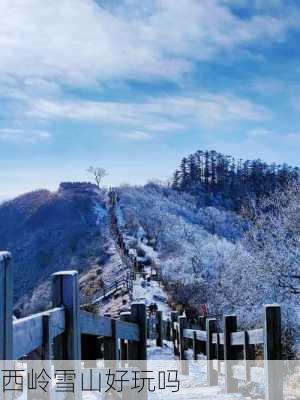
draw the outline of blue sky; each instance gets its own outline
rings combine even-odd
[[[54,190],[62,180],[87,180],[89,176],[86,170],[89,165],[100,165],[108,170],[107,185],[126,183],[143,183],[152,178],[168,179],[182,157],[199,149],[213,149],[242,158],[260,158],[270,162],[285,162],[299,166],[300,130],[300,2],[295,0],[62,0],[1,0],[0,8],[0,200],[12,197],[23,192],[43,187]]]

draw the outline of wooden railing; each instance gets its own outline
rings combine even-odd
[[[210,318],[206,320],[205,329],[191,329],[185,316],[178,316],[178,312],[171,312],[171,320],[162,321],[159,314],[157,320],[157,334],[156,345],[161,346],[164,339],[174,341],[174,354],[178,356],[181,361],[181,373],[189,375],[186,350],[192,349],[192,359],[197,360],[199,354],[205,355],[207,360],[207,383],[211,386],[218,385],[219,375],[225,375],[225,389],[227,393],[238,392],[238,385],[239,381],[246,383],[253,382],[265,385],[265,400],[283,400],[283,392],[282,374],[280,370],[280,362],[282,358],[281,347],[281,309],[277,304],[264,306],[264,328],[244,331],[237,331],[237,317],[233,315],[224,316],[224,332],[218,332],[217,320]]]
[[[100,303],[104,300],[113,295],[120,290],[125,290],[129,292],[133,291],[133,277],[131,273],[130,274],[130,275],[116,279],[113,283],[105,284],[98,290],[97,291],[98,294],[96,298],[87,301],[87,299],[82,305],[81,303],[81,308],[82,308]]]
[[[52,306],[50,310],[13,321],[13,284],[10,252],[0,252],[0,360],[16,360],[24,357],[31,358],[33,354],[45,360],[87,360],[92,363],[99,358],[107,360],[147,360],[147,326],[146,307],[144,303],[132,303],[131,312],[122,313],[119,320],[108,315],[102,316],[80,310],[79,297],[78,271],[56,272],[52,277]],[[219,374],[225,375],[225,388],[227,393],[238,392],[238,381],[265,383],[265,399],[270,400],[283,400],[282,375],[278,371],[278,362],[281,358],[281,310],[279,305],[266,305],[264,309],[264,327],[259,329],[243,331],[237,330],[237,319],[235,315],[229,315],[224,317],[224,331],[219,333],[217,319],[206,319],[205,328],[199,329],[189,326],[186,317],[180,316],[175,311],[171,313],[171,320],[163,321],[161,310],[156,315],[157,334],[156,345],[162,347],[164,339],[174,341],[174,354],[180,357],[182,374],[188,374],[188,367],[186,350],[192,349],[194,361],[200,352],[207,356],[207,381],[210,386],[218,385]],[[255,364],[257,346],[261,346],[263,369]]]
[[[74,360],[96,360],[100,352],[101,342],[105,358],[111,360],[127,359],[136,360],[146,360],[146,308],[144,303],[132,303],[131,311],[122,315],[120,320],[114,319],[107,316],[101,316],[80,310],[79,299],[78,272],[74,271],[56,272],[52,277],[52,309],[20,319],[13,321],[13,285],[11,261],[11,255],[7,252],[0,252],[0,360],[16,360],[26,356],[29,360],[33,353],[38,354],[41,359]]]

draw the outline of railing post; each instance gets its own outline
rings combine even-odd
[[[48,314],[43,315],[43,335],[42,354],[42,360],[51,360],[51,319],[50,314],[46,313]]]
[[[166,322],[166,339],[167,341],[171,341],[171,322],[169,318],[168,318]]]
[[[138,343],[138,356],[137,360],[147,360],[147,324],[146,307],[145,303],[133,303],[131,307],[132,322],[133,322],[139,325],[140,337],[140,339]]]
[[[233,378],[232,373],[233,360],[235,360],[235,351],[231,343],[231,334],[237,331],[237,317],[234,315],[226,315],[224,321],[224,355],[225,377],[225,389],[227,393],[232,393],[238,391],[238,381]]]
[[[178,355],[178,352],[176,346],[176,341],[177,337],[176,333],[175,322],[179,321],[178,320],[178,312],[176,311],[172,311],[171,314],[171,318],[172,328],[171,333],[174,349],[174,355]]]
[[[249,343],[249,335],[247,331],[245,331],[244,334],[243,353],[245,368],[245,372],[246,382],[250,382],[251,378],[251,367],[253,366],[255,358],[255,346],[250,344]]]
[[[120,342],[120,358],[122,361],[121,365],[124,367],[125,365],[125,361],[128,360],[128,343],[123,339],[121,339]],[[120,319],[121,321],[130,322],[131,314],[130,312],[122,312],[120,315]]]
[[[283,400],[283,381],[281,363],[282,356],[281,349],[281,309],[279,305],[266,305],[264,309],[264,349],[265,371],[265,400]]]
[[[12,273],[11,258],[11,254],[7,252],[0,252],[0,360],[12,360],[13,358],[12,328],[13,320],[13,284]]]
[[[76,376],[80,376],[81,372],[81,366],[79,361],[81,358],[81,344],[80,317],[78,272],[73,270],[74,271],[65,271],[54,273],[52,276],[52,304],[53,308],[63,306],[65,310],[65,330],[63,334],[53,340],[53,347],[54,359],[59,360],[55,364],[58,369],[67,369],[74,370]],[[74,397],[79,400],[82,398],[81,386],[80,381],[75,379],[74,394],[66,393],[66,399],[70,399]],[[60,367],[60,362],[59,362],[64,360]]]
[[[186,327],[187,322],[186,317],[182,316],[181,315],[178,319],[179,327],[179,354],[180,358],[181,372],[184,375],[189,375],[188,362],[185,357],[185,341],[183,332]]]
[[[43,329],[43,342],[40,351],[35,352],[42,357],[40,361],[34,360],[34,367],[42,371],[44,369],[47,373],[53,379],[51,364],[52,347],[51,336],[51,311],[47,312],[49,313],[43,315],[42,319]],[[50,384],[48,390],[49,391],[45,392],[38,388],[38,390],[32,390],[27,388],[27,400],[50,400],[54,399],[54,394],[53,389]]]
[[[158,347],[162,347],[163,345],[163,334],[162,317],[162,311],[158,311],[156,312],[157,328],[157,333],[156,346]]]
[[[84,334],[82,335],[81,336],[81,358],[84,362],[85,369],[86,368],[95,368],[97,365],[97,359],[99,343],[98,337],[93,335],[88,335]]]
[[[206,325],[207,339],[206,343],[207,365],[207,381],[209,386],[214,386],[218,385],[218,375],[217,371],[214,370],[213,365],[213,360],[215,359],[216,355],[215,347],[213,343],[212,342],[212,335],[217,332],[217,323],[216,319],[207,319],[206,321]]]
[[[111,318],[111,320],[110,319],[111,325],[111,329],[112,333],[111,337],[104,337],[104,356],[105,366],[110,366],[112,365],[110,361],[119,359],[119,354],[118,341],[116,329],[116,320],[112,318],[110,313],[106,313],[103,315],[107,318]]]
[[[198,348],[197,337],[197,333],[195,329],[193,332],[192,344],[193,356],[193,360],[197,360]]]
[[[55,340],[54,341],[54,351],[56,359],[67,360],[81,360],[81,337],[79,317],[79,296],[78,275],[78,271],[63,271],[52,274],[52,299],[53,307],[57,307],[64,306],[66,315],[66,329],[63,337],[63,344]],[[58,354],[60,358],[57,358]],[[57,348],[62,346],[62,348]]]
[[[139,368],[143,377],[147,370],[147,320],[146,307],[145,303],[138,302],[131,305],[131,322],[138,324],[139,328],[139,335],[140,337],[138,342],[136,342],[135,351],[136,349],[136,360],[139,360],[138,365],[134,366]],[[141,392],[139,392],[138,399],[141,400],[146,400],[147,398],[148,390],[145,386]]]

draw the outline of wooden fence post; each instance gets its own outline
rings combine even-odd
[[[182,316],[179,316],[178,320],[179,326],[179,354],[180,358],[181,372],[184,375],[189,375],[188,362],[185,357],[185,341],[183,332],[186,327],[187,322],[186,317]]]
[[[13,358],[12,328],[13,320],[13,284],[12,273],[11,258],[11,254],[7,252],[0,252],[0,360],[12,360]]]
[[[134,366],[139,368],[141,372],[141,378],[146,373],[147,369],[147,321],[146,306],[144,302],[135,302],[137,303],[132,303],[131,308],[131,322],[138,324],[139,328],[139,342],[131,342],[135,344],[135,351],[130,356],[131,360],[133,355],[135,356],[135,360],[139,360],[138,365]],[[138,400],[146,400],[148,396],[148,389],[146,385],[138,395]],[[131,352],[129,346],[129,353]]]
[[[156,346],[158,347],[162,347],[163,345],[163,332],[162,315],[162,311],[157,311],[156,314],[156,319],[157,323],[156,328],[157,333]]]
[[[169,318],[168,318],[166,322],[166,339],[167,341],[171,341],[171,322]]]
[[[123,339],[121,339],[120,342],[120,358],[122,361],[122,367],[126,366],[125,365],[125,361],[128,360],[128,343]],[[120,315],[120,319],[121,321],[130,322],[131,314],[130,312],[122,312]]]
[[[243,354],[243,355],[245,367],[245,372],[246,382],[250,382],[251,378],[251,368],[254,364],[255,356],[255,346],[250,344],[249,343],[249,335],[247,331],[245,331],[244,334]]]
[[[98,349],[99,345],[99,341],[97,336],[85,334],[81,335],[81,357],[84,362],[85,369],[86,368],[95,368],[97,365],[97,356],[99,353]]]
[[[279,305],[266,305],[264,309],[264,349],[265,371],[265,400],[283,400],[283,381],[281,363],[282,356],[281,349],[281,309]]]
[[[193,332],[192,346],[193,350],[193,360],[197,360],[197,334],[195,330]]]
[[[176,341],[177,337],[176,333],[175,322],[179,321],[178,320],[178,312],[176,311],[172,311],[171,314],[171,324],[172,322],[171,335],[172,339],[174,348],[174,355],[178,355],[178,352],[176,346]]]
[[[207,381],[209,386],[214,386],[218,385],[218,375],[217,371],[214,370],[213,365],[213,361],[216,357],[216,353],[214,344],[212,342],[212,335],[217,332],[217,320],[215,319],[207,319],[206,321],[206,325],[207,339],[206,343],[207,365]]]
[[[231,346],[231,333],[236,332],[237,330],[237,317],[234,315],[227,315],[224,319],[224,355],[225,377],[225,389],[227,393],[232,393],[238,391],[238,381],[233,378],[232,373],[233,360],[235,360],[236,354],[235,350],[233,346]]]
[[[51,366],[52,353],[51,330],[51,310],[46,314],[44,314],[42,318],[43,330],[43,342],[40,351],[41,360],[38,364],[38,361],[34,361],[35,369],[39,364],[40,370],[44,369],[53,380],[53,376]],[[42,390],[37,390],[32,391],[27,389],[27,400],[50,400],[54,398],[54,394],[51,385],[48,390],[45,394]]]
[[[104,337],[104,365],[107,366],[112,366],[112,364],[110,361],[114,360],[118,360],[119,358],[118,339],[116,335],[116,320],[112,319],[111,320],[111,327],[112,335],[109,337]],[[106,313],[103,315],[107,318],[111,318],[111,314],[110,313]]]
[[[43,315],[43,336],[42,355],[42,360],[51,360],[51,319],[50,314],[46,313],[48,314]]]
[[[63,335],[63,343],[54,339],[54,353],[56,359],[65,360],[81,360],[81,336],[79,318],[79,296],[78,275],[78,271],[63,271],[52,274],[52,299],[53,307],[57,307],[64,306],[66,315],[66,329]]]
[[[147,322],[146,307],[145,303],[141,303],[137,302],[138,303],[132,303],[131,309],[132,321],[133,322],[139,325],[140,337],[140,339],[138,343],[138,352],[137,356],[138,356],[137,360],[147,360]]]
[[[53,340],[53,351],[55,360],[68,360],[68,362],[64,361],[60,368],[60,362],[56,364],[56,368],[65,370],[66,369],[74,370],[76,376],[80,376],[81,372],[81,368],[79,360],[81,360],[81,343],[80,318],[79,314],[80,310],[79,299],[78,271],[63,271],[52,274],[52,304],[53,308],[63,306],[65,310],[65,332],[61,335]],[[81,385],[81,381],[75,378],[74,393],[67,393],[65,398],[70,399],[75,398],[79,400],[82,398]]]

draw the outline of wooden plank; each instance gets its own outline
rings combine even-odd
[[[233,346],[243,346],[244,342],[244,333],[243,331],[241,332],[234,332],[230,334],[230,345]]]
[[[260,329],[249,330],[247,331],[249,338],[249,344],[253,345],[262,344],[264,343],[264,329],[262,328]]]
[[[107,317],[99,316],[95,314],[80,310],[80,325],[81,333],[83,334],[99,336],[104,336],[108,337],[112,336],[111,319]]]
[[[43,344],[43,318],[48,315],[50,320],[50,340],[63,333],[65,329],[65,322],[64,307],[59,307],[46,312],[39,313],[17,320],[13,321],[13,349],[14,347],[13,355],[14,359],[18,359],[23,356],[32,352]]]
[[[189,329],[184,329],[183,333],[184,337],[189,339],[193,339],[194,335],[194,331],[196,334],[196,338],[199,342],[200,341],[206,342],[207,338],[207,334],[206,331],[197,330]]]
[[[262,329],[254,329],[246,331],[249,337],[249,344],[263,344],[264,342],[264,330]],[[244,338],[245,332],[232,332],[230,338],[230,342],[231,346],[243,346],[244,342]]]
[[[191,339],[193,339],[195,330],[191,329],[185,329],[184,328],[183,333],[184,338]]]
[[[30,353],[42,345],[43,341],[43,313],[39,313],[28,317],[13,321],[13,355],[14,359],[18,359],[23,356]]]
[[[262,329],[252,329],[254,330],[246,331],[249,337],[249,344],[263,344],[264,342],[264,330]],[[244,342],[244,338],[245,332],[232,332],[230,336],[230,345],[233,346],[243,346]]]
[[[116,324],[117,333],[116,333],[118,338],[120,339],[124,339],[134,341],[139,341],[140,338],[139,327],[137,324],[118,320]]]
[[[259,344],[263,344],[264,342],[264,330],[262,329],[253,329],[255,330],[250,330],[246,331],[249,337],[249,344],[254,345]],[[231,340],[230,342],[231,346],[243,346],[244,342],[244,336],[245,332],[241,331],[242,332],[233,332],[231,335]]]
[[[12,326],[13,316],[13,276],[11,262],[11,254],[8,252],[0,252],[0,360],[9,360],[13,359],[13,330]]]

